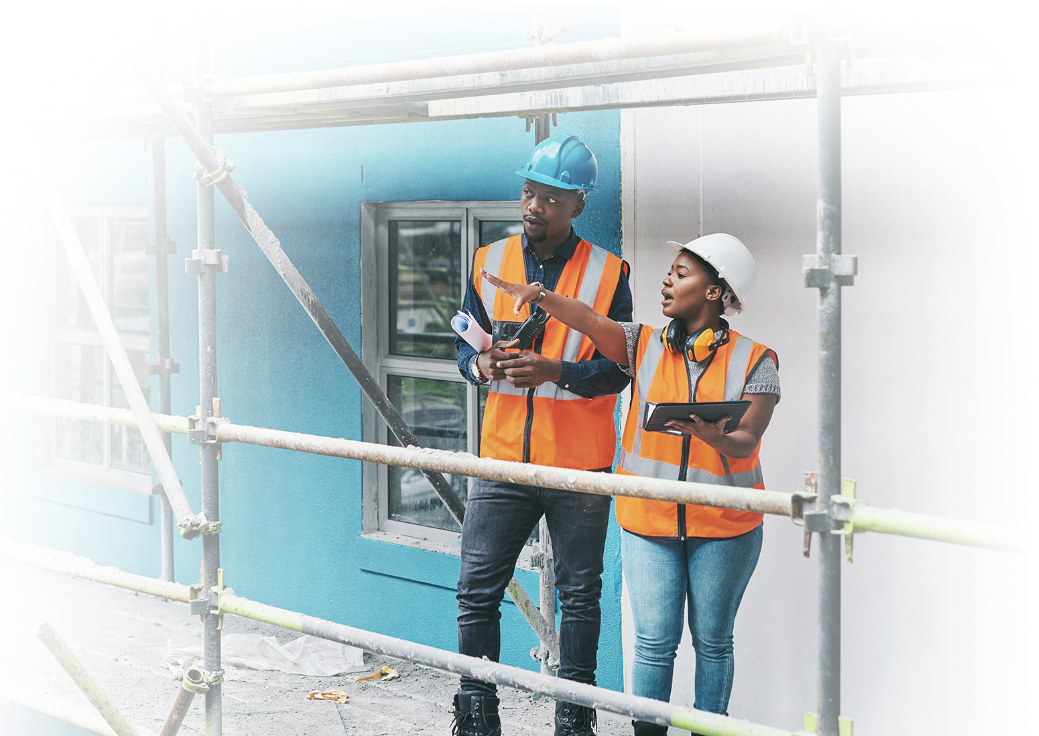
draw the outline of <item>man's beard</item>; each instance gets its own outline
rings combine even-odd
[[[544,242],[547,238],[547,229],[539,235],[531,235],[527,230],[526,225],[524,225],[524,232],[526,236],[528,243],[535,244],[539,244]]]

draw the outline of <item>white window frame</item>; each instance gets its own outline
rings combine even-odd
[[[478,243],[481,221],[520,221],[519,201],[418,201],[414,202],[363,202],[361,206],[361,275],[362,349],[363,362],[385,393],[389,375],[428,378],[463,383],[467,386],[467,425],[468,451],[476,454],[479,420],[478,388],[468,384],[460,374],[455,359],[431,361],[427,359],[389,354],[389,266],[388,262],[389,222],[393,220],[457,220],[461,225],[463,271],[460,275],[460,294],[464,295],[475,251],[484,243]],[[363,531],[365,535],[409,545],[457,554],[459,533],[388,519],[388,471],[385,465],[365,462],[363,474]],[[363,401],[363,437],[366,442],[388,443],[388,429],[370,402]],[[470,490],[474,479],[469,478]]]
[[[112,467],[112,433],[108,424],[103,424],[103,464],[99,465],[57,456],[57,418],[37,422],[37,469],[45,473],[144,495],[154,494],[151,472],[140,473]],[[57,344],[62,343],[101,348],[103,353],[101,374],[103,404],[111,407],[113,373],[111,363],[98,332],[92,328],[58,327],[56,303],[58,297],[56,279],[48,279],[49,288],[40,291],[40,308],[46,327],[42,332],[46,340],[38,349],[46,364],[44,394],[57,396]],[[139,220],[149,224],[149,211],[147,205],[120,205],[69,208],[68,213],[71,219],[96,218],[98,224],[101,262],[99,286],[108,306],[112,303],[113,276],[110,223],[115,220]],[[67,259],[67,254],[52,226],[44,228],[50,246],[44,249],[45,273],[56,273],[57,259]],[[151,363],[151,329],[147,333],[119,332],[124,347],[127,351],[145,353]],[[149,324],[151,307],[149,298]],[[70,269],[70,278],[75,278]]]

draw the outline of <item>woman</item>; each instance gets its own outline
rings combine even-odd
[[[764,488],[757,451],[780,395],[777,356],[772,350],[732,331],[722,316],[740,313],[756,279],[753,257],[741,242],[729,234],[711,234],[684,244],[668,242],[677,255],[663,283],[662,312],[672,322],[665,328],[614,322],[578,301],[543,290],[542,284],[514,285],[484,274],[485,278],[515,300],[517,314],[524,303],[534,303],[570,327],[586,335],[603,355],[615,361],[633,377],[633,394],[639,401],[628,412],[618,473],[747,487]],[[760,554],[762,514],[617,496],[616,515],[622,531],[622,557],[637,636],[632,677],[634,694],[665,701],[670,699],[675,654],[681,638],[683,613],[688,595],[689,626],[696,655],[695,708],[726,715],[733,678],[732,633],[736,612]],[[739,400],[751,401],[736,430],[724,431],[728,416],[712,423],[691,414],[688,419],[667,422],[672,433],[642,431],[646,403]],[[635,720],[635,735],[652,736],[668,732],[665,726]]]

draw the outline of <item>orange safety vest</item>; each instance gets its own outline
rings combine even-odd
[[[481,457],[584,470],[594,470],[612,466],[616,448],[615,415],[616,395],[584,398],[551,381],[529,389],[516,388],[504,380],[491,382],[483,416],[480,452]],[[563,270],[554,292],[578,299],[603,315],[608,313],[621,274],[622,260],[582,239]],[[530,314],[529,304],[522,306],[518,318],[514,313],[515,300],[482,278],[480,269],[511,283],[526,283],[521,235],[517,235],[478,249],[474,263],[473,284],[490,319],[500,321],[524,321]],[[593,359],[595,348],[590,339],[555,319],[549,319],[541,338],[540,354],[548,358],[576,362]]]
[[[778,358],[772,350],[730,329],[729,341],[715,351],[695,386],[695,395],[691,395],[685,355],[667,352],[662,338],[665,330],[643,326],[639,336],[633,394],[638,396],[638,404],[629,410],[624,432],[618,474],[754,488],[764,488],[758,455],[760,442],[748,459],[726,458],[696,437],[642,431],[642,420],[647,402],[732,401],[741,399],[746,379],[766,354],[778,364]],[[761,523],[764,514],[736,510],[617,496],[616,516],[621,528],[644,536],[677,538],[696,537],[733,537],[752,530]],[[689,448],[684,476],[681,464],[684,444]]]

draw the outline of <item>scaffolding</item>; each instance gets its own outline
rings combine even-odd
[[[974,523],[871,507],[848,490],[841,476],[841,288],[853,284],[858,260],[841,252],[840,105],[842,96],[984,84],[984,79],[952,78],[936,67],[893,53],[874,30],[842,28],[826,21],[796,19],[791,23],[670,35],[666,37],[593,42],[297,74],[227,80],[215,74],[207,48],[200,49],[194,82],[170,89],[151,71],[143,75],[150,101],[135,90],[110,96],[86,115],[108,135],[152,137],[155,175],[155,241],[148,251],[156,257],[158,332],[159,413],[152,413],[132,371],[86,257],[55,188],[45,184],[43,196],[131,408],[122,410],[39,397],[0,395],[3,408],[139,427],[158,475],[162,500],[162,574],[159,580],[123,573],[71,555],[43,563],[36,547],[0,541],[0,554],[71,575],[187,603],[203,620],[204,664],[186,675],[162,733],[175,734],[194,693],[204,692],[207,735],[222,735],[220,624],[224,615],[236,615],[491,682],[698,733],[767,736],[794,733],[552,677],[550,663],[558,658],[558,633],[554,629],[552,563],[542,561],[541,612],[514,579],[508,590],[540,639],[541,674],[364,631],[242,598],[225,585],[220,560],[219,464],[222,442],[236,442],[419,469],[460,526],[466,511],[442,472],[599,494],[663,500],[787,516],[805,528],[805,555],[815,534],[820,558],[818,692],[814,731],[824,736],[843,735],[846,722],[840,715],[841,555],[850,555],[853,534],[866,531],[1014,551],[1024,543],[1005,530]],[[819,129],[819,220],[816,253],[804,255],[804,286],[818,289],[819,405],[818,472],[809,474],[804,490],[790,493],[603,474],[509,462],[419,447],[416,439],[233,178],[234,163],[213,144],[213,132],[412,121],[416,104],[425,109],[425,120],[519,114],[534,125],[536,142],[547,137],[548,115],[565,111],[800,97],[817,96]],[[228,260],[215,245],[215,188],[221,193],[398,440],[399,447],[238,425],[222,415],[217,383],[216,276],[228,270]],[[167,256],[176,251],[166,233],[164,135],[179,135],[197,159],[198,244],[185,268],[198,277],[200,389],[198,414],[190,417],[171,416],[169,381],[178,368],[170,356]],[[200,450],[202,506],[193,514],[171,462],[171,433],[182,434]],[[187,587],[173,582],[172,535],[174,521],[184,539],[202,538],[203,555],[201,583]],[[40,630],[53,650],[87,691],[91,679],[52,630]],[[134,733],[108,702],[95,704],[116,733]],[[841,66],[852,39],[856,42],[857,73]],[[194,105],[194,123],[184,113],[183,105]]]

